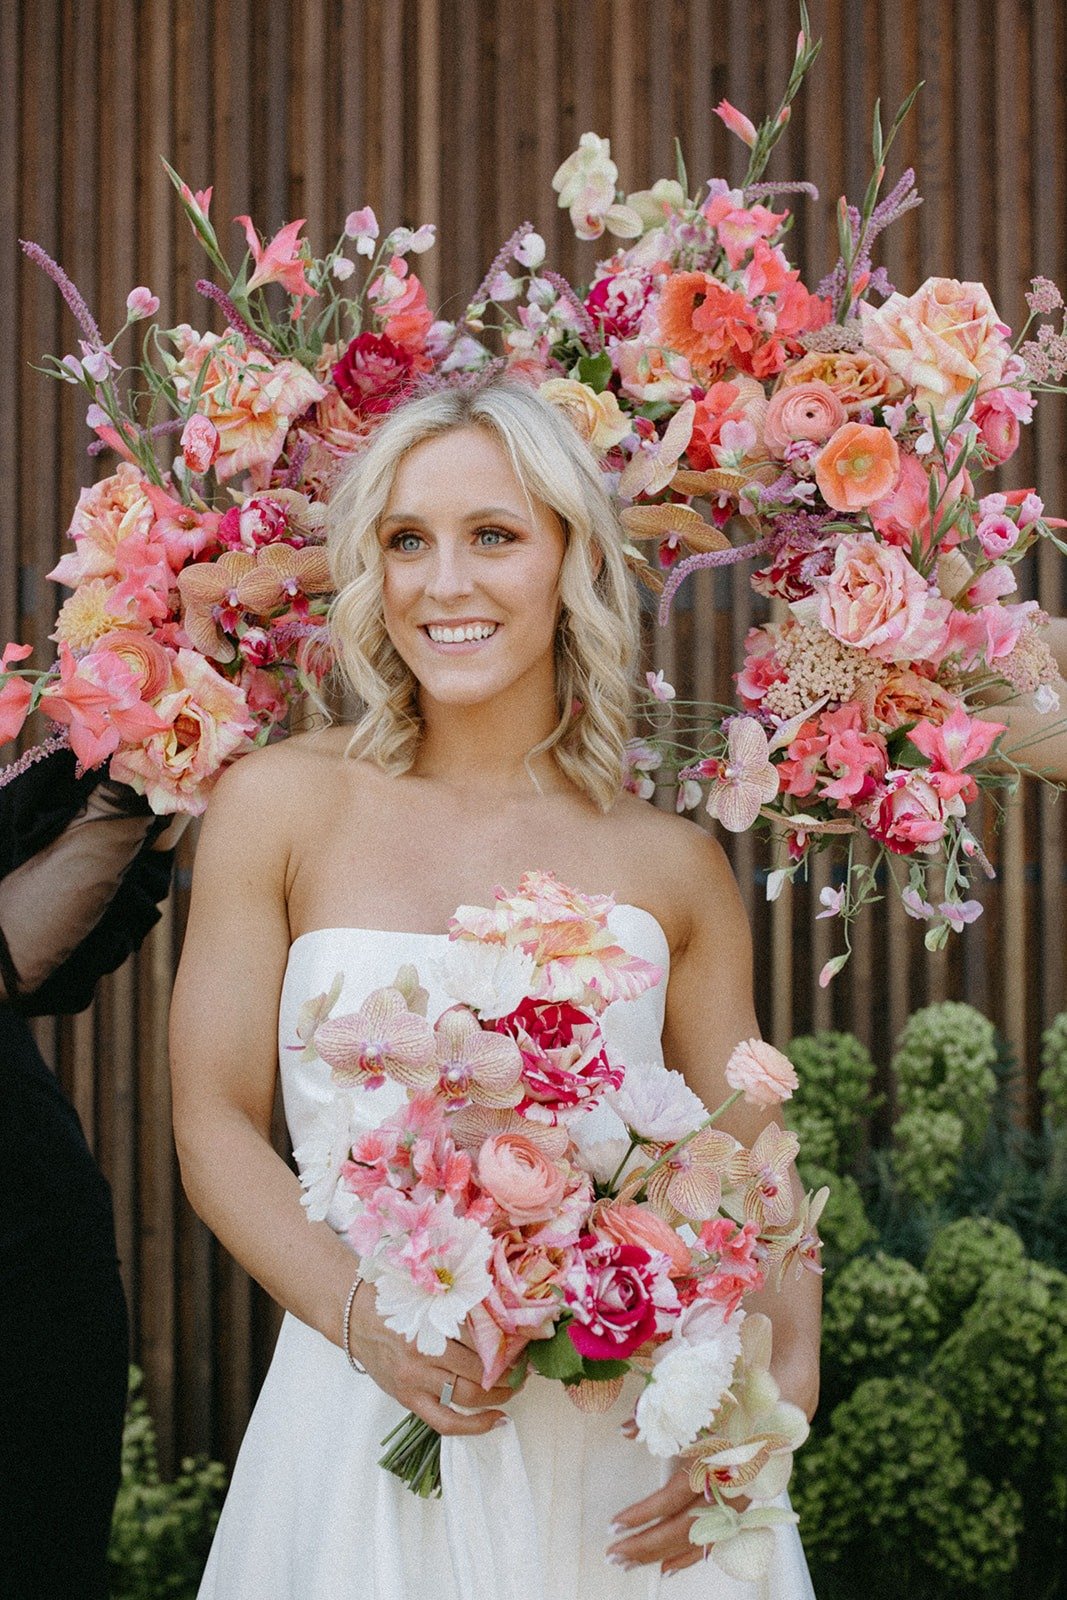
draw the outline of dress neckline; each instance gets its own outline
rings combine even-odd
[[[290,946],[291,951],[302,941],[326,934],[353,934],[379,938],[422,939],[436,940],[449,938],[448,932],[434,932],[373,928],[354,925],[333,925],[305,931],[292,940]],[[670,946],[663,926],[657,917],[645,908],[629,902],[616,902],[612,910],[634,911],[651,922],[658,934],[669,957]]]

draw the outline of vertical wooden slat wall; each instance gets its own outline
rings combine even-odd
[[[204,267],[158,160],[165,154],[197,189],[214,183],[213,219],[235,255],[241,238],[229,219],[248,211],[266,231],[299,214],[318,247],[335,237],[348,210],[370,203],[385,222],[438,223],[440,248],[418,262],[433,301],[447,313],[465,302],[502,239],[527,216],[546,237],[550,259],[581,280],[598,251],[573,239],[549,185],[553,170],[588,128],[610,136],[623,187],[640,188],[674,171],[674,135],[681,137],[692,180],[743,175],[744,153],[711,112],[722,95],[757,117],[771,105],[793,58],[796,14],[787,0],[252,0],[14,0],[0,7],[0,485],[0,615],[3,637],[32,641],[44,660],[58,596],[43,576],[56,561],[78,488],[94,475],[79,397],[30,369],[41,353],[73,350],[78,335],[51,284],[18,254],[17,237],[35,238],[75,275],[106,331],[120,323],[127,289],[144,281],[161,297],[164,318],[215,325],[192,283]],[[812,23],[825,48],[771,167],[772,175],[815,179],[823,198],[799,201],[794,247],[811,283],[835,258],[834,202],[844,186],[856,197],[867,178],[870,119],[876,95],[890,111],[920,76],[927,85],[891,159],[890,181],[912,163],[927,201],[886,236],[883,257],[894,283],[910,292],[931,272],[985,280],[1004,319],[1018,326],[1031,271],[1067,281],[1067,27],[1062,0],[811,0]],[[138,958],[105,984],[84,1017],[37,1026],[112,1183],[136,1341],[168,1463],[192,1448],[232,1458],[271,1349],[277,1313],[199,1226],[180,1193],[170,1139],[165,1047],[167,1001],[185,910],[194,840],[188,838],[166,916]],[[851,968],[827,991],[816,980],[835,938],[832,924],[812,920],[829,869],[768,907],[765,851],[748,837],[727,841],[756,932],[762,1026],[778,1042],[816,1025],[852,1027],[883,1056],[909,1010],[934,998],[961,997],[990,1012],[1022,1057],[1032,1112],[1039,1032],[1065,1003],[1064,803],[1025,788],[998,834],[986,807],[986,842],[1001,875],[981,891],[988,914],[940,956],[925,954],[919,928],[890,903],[860,927]],[[650,654],[685,694],[726,699],[745,630],[761,613],[741,570],[692,582],[670,632],[650,639]],[[1067,401],[1045,400],[1010,480],[1038,484],[1052,510],[1064,510]],[[1056,614],[1067,604],[1062,562],[1046,551],[1025,577],[1026,590]]]

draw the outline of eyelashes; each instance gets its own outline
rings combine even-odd
[[[403,554],[415,554],[426,544],[422,535],[412,530],[399,530],[388,538],[385,549]],[[476,530],[474,536],[481,548],[499,548],[515,542],[518,536],[507,530],[491,525],[487,525]],[[404,543],[410,539],[418,542],[410,547]],[[483,539],[484,534],[493,536],[488,542]]]

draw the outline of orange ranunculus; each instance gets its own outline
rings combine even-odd
[[[861,509],[889,494],[897,480],[900,468],[900,453],[896,441],[886,428],[857,423],[846,423],[831,436],[816,459],[815,474],[818,487],[828,506],[843,512]]]
[[[755,311],[741,293],[728,289],[705,272],[673,273],[664,285],[658,309],[658,319],[664,343],[687,358],[696,372],[708,378],[720,375],[732,366],[747,366],[747,359],[760,337]]]

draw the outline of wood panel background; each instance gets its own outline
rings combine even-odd
[[[229,218],[248,210],[265,231],[300,215],[320,248],[354,207],[371,203],[386,224],[437,222],[440,248],[418,262],[432,302],[447,311],[463,305],[501,241],[527,216],[547,238],[550,260],[581,278],[597,250],[574,242],[549,184],[554,169],[588,128],[610,136],[624,187],[634,190],[674,171],[673,138],[681,138],[691,178],[742,177],[744,152],[711,113],[723,95],[758,119],[776,100],[793,56],[797,14],[790,0],[7,0],[0,12],[0,636],[33,642],[45,659],[58,593],[48,582],[79,487],[93,475],[80,399],[31,370],[40,353],[71,350],[77,334],[52,285],[18,254],[17,237],[37,239],[76,279],[106,330],[121,321],[126,291],[143,282],[161,296],[164,319],[213,325],[192,286],[202,260],[158,160],[165,155],[196,188],[214,184],[213,216],[226,246],[240,247]],[[891,159],[890,181],[912,163],[927,203],[887,235],[883,258],[896,285],[909,293],[931,272],[985,280],[1004,319],[1018,326],[1033,271],[1067,282],[1067,17],[1061,0],[811,0],[813,26],[825,45],[770,172],[818,182],[820,202],[799,201],[794,248],[810,283],[835,259],[834,200],[863,192],[874,98],[892,109],[920,77],[927,85]],[[165,1034],[168,994],[180,940],[193,846],[186,839],[176,893],[143,953],[103,986],[91,1012],[39,1030],[112,1184],[136,1341],[167,1459],[196,1448],[232,1459],[274,1340],[275,1312],[193,1218],[180,1193],[170,1139]],[[849,1026],[882,1053],[910,1010],[935,998],[962,997],[991,1014],[1025,1062],[1023,1095],[1032,1115],[1038,1032],[1065,1003],[1064,803],[1027,789],[987,842],[1000,876],[982,892],[987,915],[939,957],[925,955],[920,929],[891,904],[866,920],[849,970],[826,992],[814,981],[835,937],[831,923],[812,921],[826,873],[769,908],[764,899],[767,854],[747,836],[729,843],[756,932],[762,1025],[777,1043],[811,1027]],[[649,646],[681,691],[723,699],[756,603],[741,568],[728,575],[701,574],[680,603],[675,629]],[[1064,509],[1065,401],[1048,399],[1011,470],[1013,483],[1037,483],[1051,510]],[[1024,582],[1051,612],[1065,609],[1063,566],[1046,553]]]

